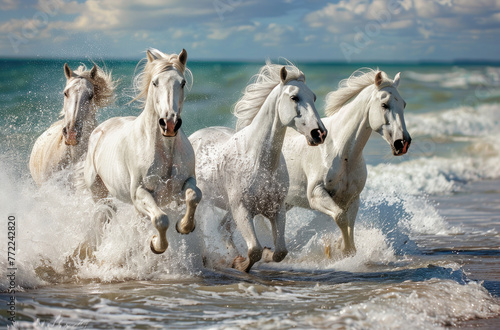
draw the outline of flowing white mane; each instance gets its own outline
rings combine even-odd
[[[234,106],[233,113],[238,119],[236,125],[236,129],[237,131],[251,124],[252,121],[255,117],[271,92],[277,85],[281,83],[280,71],[284,65],[272,64],[268,59],[265,65],[260,69],[259,73],[253,76],[250,84],[245,88],[243,95]],[[287,65],[285,65],[287,72],[285,84],[292,80],[305,81],[305,75],[295,66],[291,63],[287,61]]]
[[[83,78],[88,80],[93,86],[93,101],[96,107],[99,108],[105,107],[111,105],[115,100],[115,90],[118,84],[118,80],[112,80],[112,73],[104,70],[96,65],[97,71],[94,77],[92,79],[91,70],[88,70],[84,64],[81,64],[76,70],[72,71],[72,78]],[[65,114],[65,111],[66,110],[62,109],[60,115],[62,118]]]
[[[325,113],[327,116],[331,116],[337,112],[349,101],[367,87],[375,83],[375,77],[380,70],[374,70],[370,68],[363,68],[355,71],[350,77],[339,82],[339,88],[335,91],[328,93],[326,97]],[[387,75],[386,73],[382,71],[382,81],[378,88],[379,89],[390,86],[392,86],[393,82]]]
[[[150,83],[152,78],[156,75],[171,68],[174,68],[180,71],[185,77],[187,82],[186,86],[189,90],[191,88],[193,79],[191,71],[179,60],[179,54],[167,54],[153,48],[149,48],[149,52],[155,57],[155,60],[151,62],[146,59],[140,61],[136,69],[142,67],[142,72],[136,75],[134,79],[134,88],[136,91],[136,95],[130,103],[135,101],[139,101],[141,106],[143,106],[147,96]]]

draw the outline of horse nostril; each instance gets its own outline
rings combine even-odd
[[[177,130],[181,127],[182,123],[182,119],[180,118],[179,117],[174,128],[174,131],[177,132]]]
[[[319,129],[315,129],[310,132],[312,138],[314,142],[319,143],[323,142],[324,133]]]
[[[401,139],[399,139],[394,142],[394,148],[397,150],[401,150],[403,149],[405,145],[403,140]]]
[[[164,118],[160,118],[159,121],[159,123],[160,127],[165,128],[167,124],[165,119]]]

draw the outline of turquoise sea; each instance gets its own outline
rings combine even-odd
[[[171,245],[165,254],[158,256],[148,251],[153,229],[148,221],[138,218],[131,206],[119,202],[115,219],[105,226],[103,237],[93,260],[83,260],[69,271],[65,261],[93,225],[91,219],[93,205],[88,195],[77,193],[60,182],[65,173],[38,188],[27,170],[29,155],[36,138],[56,120],[63,103],[64,60],[4,60],[0,61],[0,303],[0,326],[9,326],[10,298],[15,295],[16,327],[40,329],[64,328],[273,329],[405,329],[464,328],[498,329],[500,325],[500,140],[500,64],[386,63],[354,64],[322,63],[295,63],[306,75],[307,85],[318,95],[317,108],[322,114],[325,94],[337,88],[338,82],[363,66],[383,69],[391,77],[401,70],[402,78],[399,91],[407,103],[405,119],[413,140],[408,155],[393,158],[389,145],[377,134],[373,134],[364,152],[368,167],[368,178],[356,224],[355,237],[358,253],[347,259],[326,258],[323,245],[341,237],[338,227],[324,215],[303,209],[293,209],[288,213],[286,235],[289,254],[280,264],[256,264],[249,274],[209,266],[224,254],[212,227],[222,216],[220,211],[202,203],[197,214],[198,229],[190,235],[179,237],[171,227],[168,234]],[[218,125],[234,127],[235,121],[230,109],[263,62],[187,62],[194,76],[193,87],[187,94],[183,112],[183,129],[188,135],[201,128]],[[142,110],[129,103],[134,92],[131,88],[137,61],[101,60],[96,64],[107,67],[119,81],[116,104],[99,111],[99,123],[113,116],[137,115]],[[8,292],[12,281],[8,253],[8,216],[16,218],[15,294]],[[266,236],[267,224],[259,219],[257,225],[262,236]],[[68,60],[74,70],[81,62],[91,67],[90,61]]]

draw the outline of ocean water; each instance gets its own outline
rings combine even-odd
[[[339,229],[326,216],[313,211],[295,208],[288,213],[286,235],[289,254],[282,263],[256,264],[248,275],[227,268],[234,255],[229,255],[216,228],[222,212],[202,203],[196,216],[198,227],[191,235],[179,236],[171,226],[168,232],[170,246],[164,255],[153,255],[149,249],[149,241],[154,232],[148,220],[138,218],[131,206],[118,202],[114,219],[99,231],[92,219],[95,208],[88,193],[74,192],[65,182],[70,170],[62,171],[39,189],[32,180],[28,168],[29,154],[36,138],[57,119],[62,103],[62,90],[64,86],[63,60],[0,60],[0,208],[2,217],[0,233],[0,326],[10,325],[11,297],[15,297],[16,327],[21,328],[48,329],[56,328],[287,329],[343,329],[430,329],[447,327],[496,329],[500,327],[500,145],[500,67],[492,65],[376,64],[391,76],[402,71],[400,92],[407,102],[406,123],[413,140],[408,155],[396,158],[380,136],[374,133],[364,152],[368,167],[368,178],[355,228],[356,256],[342,259],[334,250],[332,259],[325,256],[324,247],[340,238]],[[183,128],[188,135],[203,127],[218,125],[235,127],[231,107],[261,63],[190,62],[189,66],[194,76],[193,88],[188,92],[183,113]],[[324,96],[360,66],[322,63],[297,64],[306,75],[308,85],[318,96],[317,107],[322,113]],[[138,115],[141,110],[129,104],[135,61],[100,60],[120,79],[116,104],[99,112],[99,122],[114,116]],[[79,243],[100,231],[102,238],[93,258],[67,263]],[[8,216],[15,217],[15,277],[9,276],[12,272],[8,252]],[[268,225],[264,219],[255,219],[262,245],[272,246]],[[245,250],[243,240],[236,234],[236,243],[242,254]],[[9,293],[9,286],[14,283],[16,293]],[[69,61],[71,67],[76,68],[79,62]]]

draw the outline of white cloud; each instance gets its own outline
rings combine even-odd
[[[78,14],[86,10],[86,3],[82,3],[75,1],[64,1],[64,5],[60,7],[60,13],[63,14]],[[42,1],[44,0],[39,0]],[[61,1],[63,0],[58,0]]]
[[[11,33],[21,36],[27,31],[29,35],[19,46],[23,50],[37,55],[40,44],[48,50],[54,42],[80,57],[86,50],[85,45],[77,44],[77,39],[89,44],[98,43],[94,50],[96,54],[100,51],[107,55],[134,56],[147,47],[153,46],[170,50],[179,48],[196,49],[196,56],[226,57],[239,52],[250,57],[259,57],[287,55],[292,52],[309,58],[312,49],[321,58],[342,58],[340,43],[350,43],[356,50],[355,56],[365,59],[371,56],[391,56],[396,53],[405,56],[452,53],[453,46],[459,38],[463,49],[475,49],[463,45],[478,45],[487,40],[490,46],[500,32],[500,0],[337,0],[333,1],[321,0],[300,1],[296,0],[267,1],[263,0],[141,0],[31,0],[31,6],[21,8],[19,0],[0,0],[0,9],[11,10],[0,22],[0,34],[6,41]],[[5,42],[0,44],[0,54],[7,55],[12,47],[5,47]],[[31,19],[35,13],[45,13],[49,20],[41,21],[42,14],[37,16],[38,21]]]
[[[401,33],[400,29],[406,29],[408,34],[416,30],[416,37],[430,38],[434,35],[442,35],[446,34],[451,36],[458,31],[471,31],[477,29],[482,24],[491,23],[499,23],[498,16],[500,12],[500,1],[496,0],[411,0],[343,0],[336,4],[329,3],[322,9],[312,12],[305,16],[305,22],[312,28],[325,29],[331,33],[340,34],[346,34],[350,37],[359,30],[363,31],[369,24],[377,24],[381,32],[394,30]]]
[[[0,25],[0,33],[11,33],[19,31],[22,31],[23,27],[26,25],[26,21],[19,19],[11,19],[11,20]]]
[[[404,56],[419,57],[425,57],[443,54],[454,57],[461,53],[468,52],[475,47],[457,46],[455,41],[459,39],[470,45],[476,45],[483,40],[494,39],[500,32],[500,0],[342,0],[337,3],[326,3],[323,8],[309,13],[304,17],[304,22],[311,31],[315,31],[324,43],[330,43],[333,51],[342,55],[348,60],[359,59],[371,59],[382,54],[391,54],[390,49],[400,49],[393,54],[400,53]]]
[[[230,37],[230,36],[238,34],[239,35],[251,33],[255,31],[260,24],[255,24],[251,25],[245,25],[229,27],[215,27],[213,26],[208,29],[211,32],[206,36],[210,39],[219,40],[224,40]]]
[[[295,30],[292,26],[286,25],[281,25],[272,23],[267,26],[267,28],[260,32],[255,34],[254,41],[258,42],[265,46],[273,46],[280,45],[285,43],[295,36]]]
[[[153,0],[141,1],[140,3],[132,0],[88,0],[82,4],[75,1],[70,2],[62,10],[66,13],[79,14],[67,28],[82,31],[88,31],[135,30],[133,29],[153,30],[171,27],[176,24],[180,24],[189,19],[193,19],[197,17],[209,15],[215,17],[216,15],[211,3],[202,2],[191,0],[173,0],[169,1]]]
[[[332,33],[353,33],[355,27],[362,29],[368,24],[373,23],[377,23],[380,29],[387,29],[400,28],[402,27],[394,22],[404,21],[408,21],[409,10],[402,6],[402,4],[393,0],[388,1],[378,0],[343,0],[336,4],[329,3],[322,9],[312,12],[305,16],[305,22],[311,27],[325,29]],[[406,22],[404,26],[409,25]]]
[[[232,29],[213,29],[210,34],[209,33],[207,37],[210,39],[221,40],[227,39],[226,38],[233,33]]]
[[[33,39],[48,35],[54,37],[63,34],[88,33],[98,33],[108,37],[114,38],[118,36],[133,35],[137,32],[141,33],[148,32],[150,37],[169,33],[168,37],[176,39],[185,38],[199,42],[200,39],[222,41],[244,37],[248,40],[258,40],[264,43],[269,44],[289,34],[294,28],[289,24],[268,23],[275,18],[286,17],[287,12],[302,7],[306,8],[310,4],[294,1],[287,3],[273,1],[253,0],[238,1],[234,0],[201,1],[197,0],[144,0],[139,2],[135,0],[37,0],[28,16],[32,15],[34,11],[48,13],[48,20],[42,28],[44,33],[38,33]],[[3,31],[18,31],[26,24],[13,19],[6,22],[0,22]],[[8,2],[16,0],[0,0],[5,6],[18,2]],[[224,11],[222,16],[218,4],[223,6]],[[261,19],[266,23],[259,23]]]
[[[5,11],[17,9],[18,7],[19,1],[17,0],[1,0],[0,3],[0,9]]]

